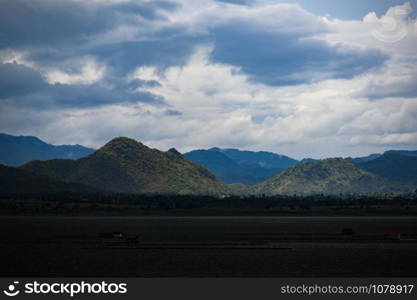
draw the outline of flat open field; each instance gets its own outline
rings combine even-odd
[[[0,277],[33,276],[51,277],[56,276],[85,276],[178,277],[371,277],[388,276],[417,277],[417,217],[411,217],[0,217]],[[401,239],[395,240],[384,238],[384,233],[401,232]]]

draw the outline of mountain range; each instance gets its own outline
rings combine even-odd
[[[204,166],[216,175],[218,179],[226,183],[232,183],[255,184],[263,181],[278,173],[288,167],[297,163],[298,161],[289,157],[269,152],[261,152],[243,151],[236,149],[221,149],[216,147],[206,150],[196,150],[183,154],[189,159]]]
[[[77,159],[88,155],[95,151],[93,149],[78,145],[64,145],[56,146],[48,144],[36,137],[30,136],[14,136],[0,133],[0,163],[12,166],[16,166],[34,160],[45,160],[57,158]]]
[[[178,194],[203,195],[226,195],[231,194],[274,195],[346,194],[375,194],[413,192],[417,186],[417,151],[390,151],[370,157],[353,159],[334,158],[319,160],[305,160],[300,162],[289,157],[268,152],[255,152],[215,148],[191,151],[183,155],[173,148],[165,152],[150,148],[135,140],[123,137],[119,137],[112,140],[100,148],[93,152],[83,157],[76,159],[59,158],[42,160],[33,160],[17,167],[0,166],[0,193],[24,191],[33,192],[52,191],[93,191],[127,193]],[[11,161],[4,150],[2,160]],[[14,153],[9,152],[9,157],[16,157]],[[23,147],[33,144],[22,143]],[[25,151],[30,154],[30,147]],[[19,153],[25,152],[20,148]]]
[[[18,168],[37,174],[47,175],[67,183],[82,183],[103,191],[111,192],[134,193],[187,194],[205,194],[209,195],[226,193],[227,189],[225,185],[217,180],[215,176],[205,168],[192,162],[184,157],[174,149],[164,152],[150,148],[137,141],[128,138],[120,137],[112,140],[92,154],[78,160],[56,159],[44,161],[33,161],[23,165]]]

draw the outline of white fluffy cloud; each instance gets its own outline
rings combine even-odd
[[[105,73],[105,66],[99,64],[93,59],[87,57],[76,63],[80,65],[79,69],[74,72],[66,72],[62,70],[52,68],[45,71],[44,70],[46,79],[49,84],[54,84],[58,83],[63,84],[92,84],[97,82],[101,80]]]

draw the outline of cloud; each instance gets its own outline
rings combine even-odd
[[[67,72],[57,69],[53,69],[46,72],[46,80],[51,84],[57,83],[64,84],[91,84],[95,83],[99,81],[104,77],[105,73],[105,66],[98,64],[94,59],[90,59],[86,58],[81,62],[82,66],[78,72]]]
[[[163,99],[144,91],[137,91],[138,87],[148,84],[146,82],[134,81],[127,82],[116,78],[112,78],[113,85],[101,81],[95,82],[87,82],[90,73],[73,76],[62,74],[53,80],[42,75],[39,71],[18,63],[6,63],[0,65],[0,101],[6,101],[10,104],[26,107],[32,107],[38,109],[47,109],[50,107],[91,107],[115,103],[130,103],[145,102],[160,105],[163,103]],[[55,74],[47,74],[52,77]]]
[[[8,98],[18,96],[22,96],[38,91],[46,87],[47,85],[44,81],[44,79],[39,72],[33,69],[27,67],[23,65],[15,63],[0,63],[0,99],[4,98]]]
[[[371,47],[376,48],[390,56],[390,59],[381,67],[379,72],[373,72],[370,76],[366,78],[366,84],[358,95],[374,100],[383,99],[388,97],[413,98],[417,97],[417,75],[415,65],[417,61],[417,54],[416,50],[417,40],[417,20],[411,17],[413,9],[410,3],[406,3],[389,8],[386,13],[378,17],[375,12],[369,12],[362,20],[358,21],[327,20],[328,26],[333,28],[333,31],[324,35],[324,39],[335,43],[342,42],[367,48]]]
[[[100,83],[96,84],[86,85],[80,84],[74,85],[58,84],[52,85],[45,95],[40,95],[31,101],[37,102],[40,107],[47,105],[49,100],[51,105],[57,106],[82,108],[83,107],[90,107],[121,103],[136,103],[140,102],[151,103],[156,105],[160,105],[165,101],[161,98],[146,92],[137,92],[136,90],[137,86],[128,84],[120,83],[113,87]]]
[[[405,59],[416,56],[415,48],[417,36],[417,21],[411,17],[413,8],[409,2],[405,2],[404,4],[391,7],[384,15],[378,17],[375,12],[370,12],[361,20],[352,21],[325,18],[324,20],[328,27],[333,30],[324,34],[319,37],[332,43],[344,43],[365,48],[376,48],[388,54],[393,58],[400,59]]]
[[[368,108],[342,127],[339,132],[341,133],[362,136],[372,135],[373,136],[381,136],[417,133],[417,101],[414,99],[408,99],[388,98],[377,102],[372,102],[367,104]]]
[[[165,112],[166,115],[171,116],[180,116],[183,114],[179,111],[170,109],[167,109]]]
[[[417,69],[413,66],[417,65],[417,58],[404,63],[400,63],[398,62],[388,68],[380,75],[375,75],[369,82],[369,83],[361,93],[373,100],[396,97],[401,98],[417,98]]]
[[[254,81],[272,85],[292,85],[319,81],[332,78],[351,78],[357,75],[381,66],[387,60],[387,56],[373,49],[361,50],[340,45],[332,46],[323,41],[311,39],[302,39],[296,35],[262,32],[253,32],[238,24],[234,23],[232,27],[222,27],[216,28],[216,45],[211,57],[212,61],[226,63],[240,67],[241,72],[249,75]]]
[[[128,2],[100,1],[50,0],[7,0],[2,2],[2,8],[0,12],[0,27],[2,31],[0,38],[0,47],[23,47],[52,45],[69,44],[84,42],[93,36],[111,29],[116,25],[125,24],[140,24],[141,19],[155,19],[160,18],[158,9],[171,9],[175,6],[169,2]]]
[[[195,35],[199,34],[204,38],[201,42],[213,45],[210,61],[233,65],[239,68],[240,72],[249,75],[251,80],[274,86],[299,84],[333,78],[350,78],[379,67],[383,65],[388,58],[387,54],[371,47],[366,49],[340,43],[333,45],[324,40],[316,39],[316,35],[323,34],[331,30],[323,19],[307,12],[297,5],[280,3],[261,6],[245,6],[241,7],[222,5],[214,6],[196,13],[183,22],[190,27],[198,29],[188,29]]]
[[[228,3],[232,4],[243,5],[247,5],[251,3],[251,1],[249,0],[217,0],[220,2]]]
[[[240,72],[248,74],[251,80],[271,85],[284,85],[297,84],[333,78],[350,78],[380,66],[386,61],[387,55],[373,49],[362,49],[351,46],[347,47],[342,43],[333,45],[313,37],[331,30],[321,18],[313,15],[294,4],[270,4],[263,6],[247,6],[237,7],[221,3],[213,4],[206,9],[198,9],[189,16],[185,15],[188,10],[182,5],[169,2],[125,2],[96,5],[96,3],[84,4],[78,1],[40,1],[30,2],[19,0],[6,6],[3,14],[14,15],[13,19],[5,18],[3,26],[6,34],[7,46],[19,46],[13,42],[24,43],[26,47],[38,46],[27,54],[28,59],[44,66],[61,64],[67,60],[72,60],[75,51],[82,56],[92,56],[111,67],[118,76],[128,73],[139,65],[156,65],[161,68],[184,64],[194,52],[195,48],[205,44],[213,45],[211,61],[229,64],[240,68]],[[12,24],[17,16],[10,11],[15,11],[24,18],[18,27]],[[125,40],[112,41],[115,33],[126,34]]]
[[[97,147],[113,137],[122,135],[136,138],[153,147],[164,149],[175,147],[183,151],[214,146],[274,151],[296,157],[352,156],[382,151],[387,147],[417,148],[416,134],[417,104],[415,63],[417,38],[416,21],[407,15],[393,15],[394,8],[381,17],[371,13],[362,20],[340,20],[311,14],[298,5],[259,1],[244,5],[207,0],[197,1],[174,0],[169,2],[155,1],[103,0],[87,1],[75,0],[39,1],[7,0],[0,13],[0,24],[3,34],[0,39],[0,130],[16,134],[33,134],[53,143],[76,143]],[[383,27],[384,18],[393,17],[408,34],[395,44],[378,40],[372,32]],[[400,6],[409,14],[411,6]]]
[[[100,46],[91,50],[91,54],[106,62],[116,73],[122,76],[127,74],[139,66],[143,65],[156,66],[161,69],[174,65],[181,65],[185,63],[198,43],[199,38],[187,38],[183,37],[169,38],[166,39],[145,41],[132,41]]]

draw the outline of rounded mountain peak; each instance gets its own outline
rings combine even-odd
[[[109,141],[107,144],[116,143],[122,144],[125,143],[138,143],[137,141],[131,138],[120,136],[121,137],[116,137]]]
[[[175,148],[170,148],[167,152],[174,154],[178,156],[182,156],[182,154]]]
[[[132,151],[137,151],[139,150],[150,149],[141,143],[133,139],[125,137],[118,137],[111,140],[98,150],[98,152],[109,152],[124,153]]]

